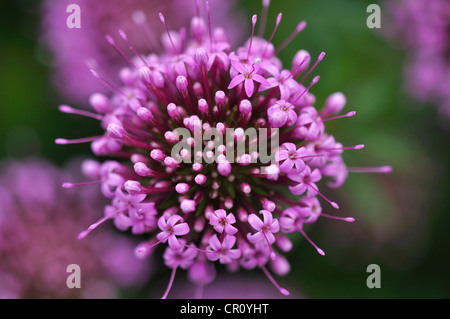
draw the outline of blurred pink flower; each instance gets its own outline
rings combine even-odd
[[[390,15],[390,20],[385,36],[400,44],[407,50],[407,63],[404,76],[406,87],[411,96],[423,102],[435,104],[443,115],[450,119],[450,2],[446,0],[401,0],[397,1],[385,1],[387,10]]]
[[[75,175],[69,170],[62,170],[41,159],[30,159],[1,164],[0,176],[0,298],[118,298],[121,288],[137,287],[150,276],[150,262],[138,260],[133,253],[135,242],[125,237],[117,237],[112,229],[99,232],[85,241],[79,241],[76,236],[85,224],[101,212],[103,202],[99,193],[85,188],[79,188],[67,190],[61,188],[62,181]],[[66,280],[69,275],[66,271],[69,264],[78,264],[81,270],[81,289],[69,289],[66,284]]]

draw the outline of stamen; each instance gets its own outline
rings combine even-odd
[[[174,44],[171,36],[167,25],[165,21],[164,15],[161,13],[159,13],[159,17],[161,21],[164,25],[166,32],[168,36],[168,37],[173,49],[173,53],[176,54],[177,54],[177,52],[176,48]]]
[[[88,143],[96,140],[104,136],[94,136],[92,137],[82,138],[78,139],[74,139],[70,140],[62,138],[57,138],[55,141],[56,144],[61,145],[73,144]]]
[[[268,9],[270,5],[270,0],[262,0],[262,6],[261,17],[262,17],[258,32],[258,37],[263,37],[267,20],[268,10]]]
[[[379,167],[349,167],[347,168],[348,172],[353,173],[391,173],[393,169],[392,168],[391,166],[381,166]]]
[[[103,118],[101,115],[97,114],[82,110],[75,109],[67,105],[61,105],[60,107],[59,105],[59,110],[64,113],[71,114],[75,114],[88,117],[99,120],[101,121]]]
[[[321,120],[323,121],[321,122],[324,122],[336,119],[350,117],[354,116],[356,113],[356,111],[351,111],[346,114],[333,117]]]
[[[116,45],[114,40],[111,35],[106,35],[105,38],[108,43],[112,46],[115,51],[131,65],[133,66],[134,64],[130,58]]]
[[[318,189],[319,188],[314,187],[313,185],[309,183],[304,183],[307,185],[317,192],[319,195],[329,203],[330,203],[331,206],[336,209],[339,209],[339,205],[337,203],[330,200],[321,193],[320,192]]]
[[[306,26],[306,22],[305,21],[301,21],[294,30],[278,47],[275,52],[275,55],[278,55],[299,33],[304,30]]]
[[[314,77],[310,84],[296,99],[293,103],[293,104],[297,103],[300,98],[307,92],[309,91],[311,87],[317,83],[320,79],[320,76],[315,76],[317,77]]]
[[[276,24],[272,33],[270,37],[262,54],[262,56],[263,58],[265,54],[268,48],[268,47],[272,40],[279,25],[281,21],[282,15],[282,13],[280,13],[277,15]]]
[[[261,266],[261,270],[262,269],[264,273],[271,282],[283,295],[288,296],[290,293],[287,289],[283,288],[277,283],[273,277],[269,272],[265,266]]]
[[[116,215],[122,211],[120,210],[118,210],[100,219],[96,222],[89,226],[88,229],[85,230],[80,233],[77,238],[81,240],[82,239],[86,237],[89,233],[100,225],[104,222],[108,220]]]
[[[333,151],[334,150],[357,150],[362,149],[366,146],[363,144],[359,144],[354,146],[348,147],[344,147],[328,148],[321,148],[321,150]]]
[[[95,77],[103,82],[109,87],[113,90],[125,96],[126,96],[125,92],[124,92],[120,89],[108,81],[103,77],[96,72],[95,70],[91,69],[90,70],[90,71],[94,76]]]
[[[310,74],[315,68],[323,59],[325,55],[325,52],[321,52],[319,55],[319,56],[315,63],[305,75],[299,83],[302,84]]]
[[[253,15],[252,20],[252,31],[249,45],[248,49],[247,58],[248,61],[250,53],[253,40],[254,33],[255,27],[257,20],[257,15]]]
[[[212,31],[211,21],[210,6],[209,1],[206,1],[205,6],[207,14],[208,20],[208,26],[210,41],[210,43],[211,49],[214,43]]]
[[[97,181],[90,181],[78,183],[73,183],[67,182],[62,184],[62,187],[65,188],[72,188],[82,186],[95,185],[100,184],[104,181],[100,180],[95,180]]]
[[[323,256],[325,255],[324,251],[317,246],[306,234],[303,230],[304,229],[298,229],[298,230],[308,241],[318,252],[319,254]]]
[[[174,281],[175,276],[177,267],[173,267],[170,279],[166,290],[164,294],[161,298],[162,299],[166,299],[169,292],[171,288]]]
[[[127,35],[126,34],[123,30],[119,29],[119,35],[126,41],[130,48],[137,57],[142,61],[145,66],[148,66],[144,58],[139,54],[131,43],[128,39]]]
[[[321,216],[332,219],[341,220],[348,222],[355,222],[355,218],[351,217],[340,217],[326,214],[322,213],[319,215]]]

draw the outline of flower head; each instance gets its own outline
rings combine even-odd
[[[210,27],[210,7],[206,1],[207,21],[197,15],[192,22],[192,38],[183,32],[169,32],[164,15],[159,18],[166,28],[165,51],[158,55],[138,55],[127,69],[130,76],[120,87],[111,87],[113,92],[101,113],[96,115],[105,129],[105,135],[81,140],[95,143],[101,140],[101,148],[92,148],[96,154],[117,159],[106,174],[89,174],[100,183],[108,183],[106,194],[115,202],[118,195],[131,194],[123,206],[117,206],[117,216],[129,217],[137,211],[146,221],[141,229],[149,239],[139,246],[147,253],[168,242],[164,259],[173,272],[164,299],[168,294],[177,268],[189,268],[189,278],[201,285],[211,281],[215,274],[212,268],[216,261],[233,269],[241,266],[247,270],[258,266],[282,294],[290,293],[279,285],[268,271],[268,265],[276,274],[286,274],[291,267],[281,253],[289,250],[293,244],[282,233],[300,232],[322,254],[324,253],[303,232],[303,223],[316,221],[318,216],[333,217],[322,213],[319,197],[338,209],[338,205],[319,191],[320,182],[329,177],[333,186],[339,186],[346,178],[347,169],[341,157],[344,150],[361,149],[362,145],[347,147],[337,143],[325,130],[326,121],[353,116],[354,112],[339,116],[344,100],[341,93],[331,95],[321,113],[314,108],[315,97],[308,91],[320,79],[316,76],[306,85],[309,76],[324,57],[323,52],[309,69],[310,54],[303,50],[298,51],[291,70],[285,70],[277,55],[284,45],[276,49],[271,42],[281,20],[281,14],[277,16],[276,26],[268,40],[255,36],[256,15],[252,19],[252,35],[244,45],[233,51],[220,32]],[[208,280],[202,282],[191,267],[208,276]],[[303,30],[305,23],[300,23],[293,35]],[[111,174],[122,176],[111,183]],[[201,33],[202,24],[210,31]],[[289,190],[295,199],[285,195]],[[265,13],[269,1],[264,1]],[[370,167],[370,171],[385,171]]]

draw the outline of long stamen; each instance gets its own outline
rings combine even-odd
[[[126,34],[123,30],[119,29],[121,30],[118,31],[120,36],[126,41],[130,48],[137,57],[142,61],[144,65],[148,66],[144,58],[139,54],[131,43],[128,39],[127,35]]]
[[[100,219],[96,222],[90,225],[87,229],[83,231],[78,235],[78,239],[80,239],[80,240],[86,237],[89,233],[100,225],[104,222],[110,219],[122,211],[120,210],[118,210]]]
[[[102,183],[104,181],[100,180],[96,180],[94,181],[90,181],[78,183],[73,183],[67,182],[62,184],[62,187],[65,188],[71,188],[83,186],[93,185],[97,185]]]
[[[270,0],[262,0],[261,23],[258,30],[258,37],[263,37],[267,20],[268,11],[270,4]]]
[[[264,273],[271,282],[283,295],[288,296],[290,293],[287,289],[283,288],[277,283],[273,277],[269,272],[265,266],[262,266],[261,269],[262,269]]]
[[[67,105],[61,105],[60,107],[59,105],[59,110],[64,113],[71,114],[75,114],[88,117],[99,120],[102,120],[103,118],[104,117],[98,114],[97,114],[82,110],[75,109]]]
[[[111,35],[106,35],[105,38],[108,43],[112,46],[115,51],[131,65],[135,65],[134,64],[130,58],[116,45],[114,40]]]
[[[327,218],[333,219],[340,220],[348,222],[354,222],[355,220],[355,218],[351,217],[340,217],[326,214],[322,213],[320,215]]]
[[[321,120],[324,122],[336,119],[349,117],[353,117],[356,113],[356,111],[351,111],[346,114],[333,117]]]
[[[299,33],[304,30],[306,26],[306,22],[305,21],[301,21],[294,30],[277,48],[275,52],[275,55],[278,55]]]
[[[262,54],[262,56],[263,58],[272,40],[279,25],[281,21],[282,15],[282,13],[280,13],[277,15],[276,24],[272,33],[270,37]]]
[[[255,27],[257,20],[257,15],[253,15],[252,20],[252,32],[251,36],[248,50],[247,55],[247,61],[249,58],[250,53],[253,40],[254,33]]]
[[[329,203],[330,203],[331,206],[336,209],[339,209],[339,205],[337,203],[330,200],[321,193],[318,189],[319,188],[314,187],[311,183],[304,183],[313,189],[315,191],[324,199]]]
[[[357,150],[362,149],[366,146],[363,144],[359,144],[354,146],[348,147],[344,147],[328,148],[322,148],[320,149],[330,151],[337,150]]]
[[[171,288],[174,281],[175,276],[177,268],[178,267],[173,267],[171,275],[169,281],[168,285],[164,294],[161,298],[162,299],[166,299],[168,294],[169,293]]]
[[[323,256],[325,255],[324,251],[317,246],[307,235],[303,230],[304,229],[298,229],[298,230],[313,247],[317,250],[319,254]]]
[[[313,66],[312,66],[301,80],[299,83],[302,84],[310,74],[323,59],[325,56],[325,52],[321,52],[319,55],[318,59],[316,61]]]
[[[91,69],[90,68],[90,72],[94,75],[93,76],[97,78],[103,82],[114,91],[115,91],[122,95],[126,96],[125,92],[124,92],[120,89],[107,80],[96,72],[95,70]]]
[[[320,79],[320,76],[315,76],[317,77],[314,77],[309,86],[304,90],[303,91],[296,99],[294,102],[294,104],[298,102],[301,97],[307,92],[309,91],[311,87],[317,83]]]
[[[347,168],[348,172],[353,173],[389,173],[393,170],[391,166],[382,166],[378,167],[349,167]]]
[[[210,45],[212,49],[214,42],[212,31],[211,18],[210,10],[210,6],[209,1],[206,1],[205,6],[207,14],[208,19],[208,28],[210,40]]]
[[[159,17],[164,26],[170,42],[172,46],[175,55],[176,53],[177,55],[177,51],[171,36],[163,14],[161,13],[159,13]]]
[[[96,140],[104,136],[94,136],[92,137],[82,138],[78,139],[74,139],[70,140],[62,138],[57,138],[55,141],[56,144],[60,145],[73,144],[88,143]]]

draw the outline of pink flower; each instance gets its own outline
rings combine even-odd
[[[206,255],[208,259],[212,261],[219,260],[221,264],[227,264],[231,263],[233,259],[238,259],[241,255],[241,249],[232,249],[236,242],[236,237],[231,235],[226,235],[221,243],[215,233],[209,240],[209,245],[206,250],[207,251]]]
[[[258,69],[258,65],[252,64],[250,67],[248,64],[244,64],[240,62],[232,60],[231,64],[238,74],[233,77],[227,89],[232,89],[244,81],[244,86],[246,94],[250,98],[253,94],[255,86],[254,82],[257,82],[261,84],[268,85],[267,81],[264,77],[257,73]]]
[[[295,186],[290,186],[289,188],[291,192],[295,195],[301,195],[306,191],[308,197],[311,197],[317,195],[317,187],[315,183],[321,180],[321,175],[319,169],[315,169],[311,171],[310,167],[306,166],[304,170],[300,172],[296,171],[292,171],[288,174],[288,178],[293,181],[299,183]]]
[[[227,215],[225,210],[223,209],[218,209],[220,210],[215,210],[211,215],[209,221],[209,222],[214,228],[218,233],[223,233],[224,229],[226,234],[230,235],[234,235],[238,230],[233,226],[230,225],[236,223],[236,220],[233,214],[231,213]]]
[[[158,227],[163,231],[158,233],[156,237],[160,242],[166,242],[168,239],[169,246],[173,249],[181,249],[182,245],[176,236],[182,236],[188,234],[190,230],[188,224],[184,222],[182,217],[178,215],[173,215],[166,220],[165,216],[161,216],[158,221]]]
[[[297,114],[294,109],[293,105],[285,100],[278,100],[275,104],[268,108],[267,113],[270,124],[275,128],[279,128],[285,126],[291,126],[296,122],[297,118]]]
[[[280,229],[278,220],[273,218],[272,214],[266,210],[261,210],[260,212],[264,217],[264,222],[255,214],[251,214],[248,218],[248,222],[253,228],[258,233],[251,234],[247,234],[247,238],[254,244],[265,240],[268,245],[272,245],[275,241],[275,237],[272,233],[277,233]]]
[[[301,172],[305,169],[305,164],[302,158],[307,158],[308,154],[305,147],[296,148],[295,144],[291,143],[283,143],[280,150],[277,154],[277,161],[282,162],[280,166],[280,171],[288,174],[293,171],[294,167],[296,172]]]

